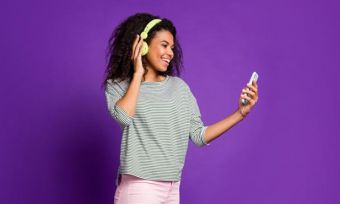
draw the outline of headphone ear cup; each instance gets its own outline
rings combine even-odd
[[[148,44],[145,42],[143,42],[141,50],[141,55],[143,56],[147,54],[148,52]]]

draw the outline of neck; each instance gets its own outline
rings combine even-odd
[[[143,80],[141,81],[152,82],[156,82],[161,81],[165,79],[165,77],[159,74],[153,70],[152,69],[148,69],[148,72],[147,73],[143,75]]]

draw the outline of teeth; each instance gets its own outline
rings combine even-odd
[[[168,59],[162,59],[168,63],[171,61]]]

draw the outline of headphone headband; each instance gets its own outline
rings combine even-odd
[[[160,19],[154,19],[152,20],[148,23],[144,29],[144,30],[141,34],[141,38],[146,39],[148,36],[148,32],[157,24],[163,20]]]

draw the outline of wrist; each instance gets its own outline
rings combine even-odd
[[[135,72],[133,75],[134,80],[135,79],[139,79],[137,80],[142,81],[143,75],[142,73]]]
[[[248,114],[244,113],[244,111],[241,107],[240,109],[239,107],[238,112],[241,116],[243,120],[247,115]]]

